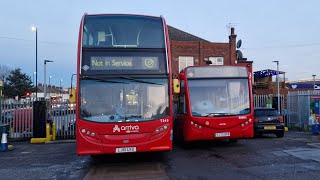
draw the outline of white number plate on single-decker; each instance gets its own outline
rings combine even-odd
[[[132,152],[136,152],[136,147],[124,147],[122,148],[116,148],[116,153],[123,153]]]
[[[225,132],[221,133],[215,133],[215,137],[229,137],[230,136],[230,132]]]

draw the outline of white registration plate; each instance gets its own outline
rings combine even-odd
[[[124,147],[122,148],[116,148],[116,153],[123,153],[132,152],[136,152],[136,147]]]
[[[224,132],[220,133],[215,133],[215,137],[229,137],[230,136],[230,132]]]

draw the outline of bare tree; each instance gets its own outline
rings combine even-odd
[[[0,65],[0,81],[1,79],[4,83],[6,79],[6,77],[8,77],[11,71],[11,70],[8,66],[2,65]]]

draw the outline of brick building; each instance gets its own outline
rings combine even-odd
[[[252,74],[252,61],[247,61],[246,58],[237,59],[236,50],[236,38],[237,36],[234,31],[234,28],[231,28],[231,33],[229,37],[229,42],[225,43],[218,43],[209,41],[188,33],[170,26],[168,26],[169,32],[172,63],[173,74],[173,78],[177,78],[180,71],[184,68],[188,66],[203,66],[210,65],[206,62],[211,61],[212,65],[236,65],[248,67],[248,68]]]

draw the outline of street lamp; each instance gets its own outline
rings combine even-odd
[[[72,74],[71,79],[71,90],[72,88],[73,76],[78,74]]]
[[[69,95],[70,99],[73,95],[72,93],[73,91],[72,90],[73,76],[78,74],[72,74],[71,79],[70,93]]]
[[[313,86],[313,90],[315,90],[315,79],[316,75],[312,75],[313,77],[313,83],[314,81]]]
[[[63,80],[64,79],[60,79],[60,96],[62,93],[62,88],[61,84]]]
[[[50,60],[44,60],[44,98],[46,99],[47,98],[46,93],[46,63],[50,62],[54,62]]]
[[[278,111],[281,115],[280,108],[280,94],[279,79],[279,61],[271,61],[274,62],[277,64],[277,78],[276,76],[277,82],[277,94],[278,98],[277,96],[278,102]]]
[[[35,78],[36,73],[37,72],[33,72],[33,85],[35,88],[34,76]]]
[[[51,85],[50,81],[52,77],[50,74],[49,79],[49,87],[48,85],[49,89],[49,98],[50,96],[50,91],[51,93],[50,88],[51,90]]]
[[[36,73],[35,71],[36,78],[35,83],[36,81],[35,85],[36,89],[36,101],[37,99],[37,94],[38,90],[37,85],[37,73],[38,75],[37,71],[38,73],[37,68],[37,29],[34,25],[33,27],[32,25],[31,30],[36,33],[36,41],[35,39],[36,47]]]

